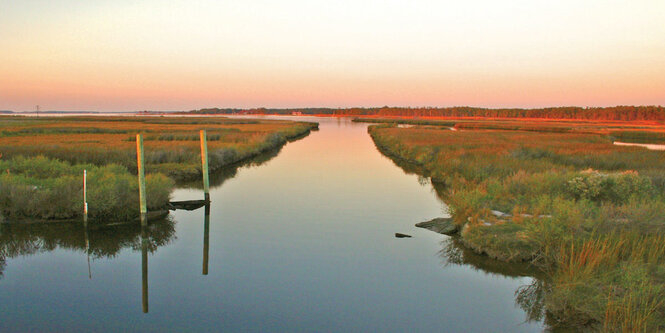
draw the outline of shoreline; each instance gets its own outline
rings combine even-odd
[[[313,131],[318,130],[318,123],[310,122],[302,122],[299,124],[306,124],[293,133],[288,133],[276,132],[269,136],[254,149],[241,151],[233,148],[223,148],[218,150],[226,152],[233,151],[231,159],[218,159],[218,163],[209,166],[211,174],[230,167],[239,166],[256,158],[268,153],[281,150],[287,143],[299,140],[308,136]],[[51,224],[74,223],[82,223],[83,217],[79,216],[70,218],[32,218],[28,217],[12,218],[0,215],[0,224]],[[169,191],[171,192],[183,184],[200,179],[201,175],[201,170],[197,170],[186,174],[173,175],[162,171],[162,173],[175,182],[175,186]],[[88,222],[92,225],[99,226],[122,223],[123,224],[132,224],[137,221],[128,221],[122,218],[121,219],[111,218],[107,220],[90,216]],[[168,204],[167,203],[149,211],[152,214],[158,214],[162,218],[169,215]],[[148,166],[148,174],[154,174],[161,172],[156,168]],[[66,162],[73,166],[75,165],[70,162]],[[135,176],[129,169],[128,171]],[[181,162],[180,165],[186,165]]]
[[[451,209],[451,219],[436,219],[424,223],[445,222],[428,229],[451,231],[452,222],[460,234],[450,237],[467,250],[497,262],[510,263],[529,263],[546,272],[544,280],[543,309],[556,327],[590,330],[612,327],[632,327],[640,331],[663,326],[665,308],[659,300],[663,286],[661,273],[665,246],[660,231],[664,225],[661,218],[653,218],[641,212],[646,210],[655,216],[662,216],[665,207],[658,170],[653,170],[663,158],[659,153],[642,148],[618,147],[609,140],[590,134],[540,133],[517,131],[469,131],[453,132],[425,126],[402,128],[393,124],[369,125],[368,130],[378,151],[397,164],[403,162],[416,166],[408,168],[413,172],[430,178],[432,183],[442,182],[436,192]]]

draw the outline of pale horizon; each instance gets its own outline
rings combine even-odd
[[[342,1],[226,2],[144,1],[139,3],[124,1],[83,2],[71,0],[32,0],[17,2],[0,1],[0,110],[33,111],[37,104],[42,110],[91,111],[189,110],[212,107],[229,108],[377,107],[388,106],[434,107],[467,106],[494,108],[520,108],[574,106],[665,105],[665,1],[561,1],[557,2],[523,1],[500,2],[490,1],[451,2],[421,1]]]

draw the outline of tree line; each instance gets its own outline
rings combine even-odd
[[[352,108],[259,108],[247,109],[225,108],[208,108],[189,111],[189,113],[200,114],[290,114],[294,113],[345,116],[374,116],[397,117],[476,117],[492,118],[529,118],[562,119],[606,120],[629,121],[638,120],[665,121],[665,106],[624,106],[602,107],[558,107],[526,109],[522,108],[483,108],[463,106],[457,107],[393,107],[385,106],[365,108],[356,107]]]

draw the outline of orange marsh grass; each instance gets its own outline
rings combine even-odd
[[[545,308],[557,324],[578,329],[633,330],[665,330],[665,303],[660,301],[665,293],[665,153],[637,147],[624,147],[613,145],[611,139],[605,134],[563,133],[499,130],[452,130],[429,127],[400,128],[384,125],[370,127],[368,131],[382,152],[418,165],[423,174],[442,184],[437,191],[447,203],[455,221],[462,226],[461,241],[475,251],[506,260],[529,260],[546,267],[548,288],[545,297]],[[498,210],[516,215],[503,221],[495,221],[489,210]]]
[[[276,148],[288,139],[307,133],[316,125],[311,123],[269,120],[243,120],[218,117],[64,117],[38,118],[8,116],[0,118],[0,152],[7,158],[15,156],[36,156],[40,155],[73,163],[92,163],[99,166],[115,162],[126,167],[131,171],[135,170],[135,135],[143,132],[148,170],[162,172],[176,179],[186,179],[194,177],[200,173],[200,165],[198,133],[202,128],[208,131],[208,149],[212,156],[219,152],[222,159],[212,158],[210,168],[213,170],[227,164],[236,162],[270,148]]]

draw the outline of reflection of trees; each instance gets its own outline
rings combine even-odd
[[[7,224],[0,226],[0,274],[7,258],[53,251],[58,248],[62,248],[86,253],[86,237],[88,237],[88,246],[87,253],[94,258],[115,257],[123,248],[130,248],[135,251],[141,250],[142,241],[141,236],[141,228],[138,223],[114,225],[90,229],[87,233],[82,225],[70,223],[61,224],[30,224],[26,225],[12,224]],[[168,244],[175,239],[175,223],[172,219],[168,218],[161,221],[152,222],[147,228],[147,248],[150,253],[155,252],[157,248]]]

